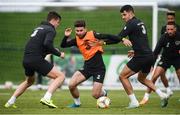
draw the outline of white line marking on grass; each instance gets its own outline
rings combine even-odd
[[[10,95],[10,93],[0,93],[0,95]]]

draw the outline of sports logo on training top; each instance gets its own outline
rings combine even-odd
[[[97,79],[100,79],[101,75],[99,75],[98,74]]]
[[[177,46],[180,45],[180,41],[175,41],[175,45]]]
[[[168,42],[166,46],[167,47],[169,47],[170,43]]]

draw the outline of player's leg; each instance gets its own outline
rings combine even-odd
[[[107,96],[107,91],[103,89],[103,83],[105,75],[105,70],[103,70],[101,71],[100,69],[98,74],[94,74],[93,77],[93,82],[94,80],[93,84],[92,95],[95,99],[97,99],[102,96]]]
[[[173,65],[175,68],[176,72],[179,82],[180,85],[180,59],[177,59],[172,62],[174,62]],[[178,101],[180,102],[180,98]]]
[[[52,69],[47,75],[49,78],[53,79],[53,81],[49,86],[47,91],[52,94],[54,93],[57,88],[58,88],[63,84],[65,77],[64,73],[62,73],[62,72],[58,70],[58,68],[54,66]]]
[[[121,73],[120,72],[120,77],[119,78],[125,90],[129,97],[130,101],[128,108],[134,108],[139,107],[139,104],[137,99],[136,98],[134,92],[133,94],[133,89],[131,84],[129,80],[128,79],[129,77],[135,74],[135,72],[134,72],[126,65],[123,69]]]
[[[16,99],[22,94],[23,94],[26,89],[33,84],[35,79],[34,74],[35,73],[34,70],[30,65],[33,65],[30,63],[26,63],[24,60],[23,62],[23,66],[25,70],[26,80],[20,84],[16,90],[13,94],[12,96],[4,106],[7,108],[8,107],[12,107],[16,108],[15,103]]]
[[[155,69],[154,73],[151,79],[151,80],[153,83],[154,85],[159,76],[161,76],[165,71],[161,66],[157,66]],[[150,94],[152,91],[152,89],[148,87],[147,86],[147,90],[145,94],[144,95],[143,99],[140,101],[140,105],[143,105],[147,103],[150,96]],[[142,75],[142,76],[146,76],[147,75]],[[141,76],[140,74],[139,75]],[[141,81],[140,80],[140,82],[141,82]]]
[[[21,83],[13,94],[12,96],[5,105],[6,108],[13,106],[11,107],[16,108],[15,103],[16,99],[22,94],[24,93],[27,88],[33,84],[35,79],[34,76],[31,76],[27,77],[25,81]]]
[[[168,99],[167,95],[160,90],[161,89],[156,88],[154,83],[159,75],[158,74],[158,70],[156,76],[152,79],[154,79],[154,81],[146,79],[146,77],[150,71],[152,66],[154,62],[154,60],[153,56],[147,56],[149,57],[145,57],[143,63],[141,67],[142,67],[141,70],[138,75],[138,80],[143,84],[149,88],[153,91],[157,93],[161,99],[161,107],[166,107],[168,103]]]
[[[173,95],[173,92],[169,86],[168,81],[166,77],[165,72],[161,75],[161,80],[166,89],[166,92],[168,96],[169,97]]]
[[[166,77],[165,72],[163,74],[162,73],[160,77],[163,84],[166,88],[169,87],[168,81]]]
[[[49,78],[53,79],[53,83],[52,81],[51,83],[48,88],[48,89],[43,98],[41,98],[40,103],[41,103],[48,106],[48,107],[53,108],[57,108],[57,106],[53,104],[51,98],[53,94],[56,90],[58,88],[63,84],[65,77],[63,73],[61,72],[54,66],[51,70],[47,75]]]
[[[86,80],[86,77],[82,74],[82,70],[80,73],[80,71],[76,71],[73,75],[69,83],[69,89],[72,96],[74,100],[74,104],[69,105],[68,107],[75,108],[75,107],[79,107],[81,105],[79,92],[77,86],[81,83]]]
[[[64,74],[60,71],[59,71],[57,67],[45,60],[41,60],[38,62],[38,66],[37,64],[36,67],[37,72],[41,73],[43,76],[47,76],[52,79],[53,79],[53,82],[49,85],[48,89],[43,98],[41,98],[40,103],[41,103],[48,106],[50,108],[57,108],[57,106],[53,104],[51,98],[56,89],[60,87],[62,84],[65,78]]]
[[[138,80],[143,84],[149,88],[153,91],[157,93],[161,99],[161,107],[166,107],[168,103],[168,96],[159,89],[155,87],[154,83],[150,80],[146,79],[147,73],[148,72],[144,72],[140,71],[138,75]]]
[[[134,72],[126,65],[123,69],[120,74],[120,77],[119,78],[127,94],[130,95],[133,93],[133,89],[131,84],[129,80],[128,79],[130,76],[135,74],[135,72]]]
[[[179,84],[180,82],[180,68],[176,70],[176,73],[179,80]],[[178,101],[180,102],[180,98]]]
[[[177,60],[173,60],[173,65],[175,68],[177,76],[179,80],[179,84],[180,82],[180,59],[175,59]]]
[[[180,68],[176,70],[176,73],[179,80],[179,84],[180,82]]]
[[[102,96],[106,95],[105,94],[102,90],[103,84],[98,82],[94,82],[93,84],[92,95],[95,99],[97,99]]]
[[[37,89],[41,90],[42,88],[42,82],[43,78],[42,80],[43,76],[39,73],[37,73],[37,84],[36,82]]]

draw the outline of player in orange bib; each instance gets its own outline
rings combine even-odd
[[[81,104],[80,99],[79,90],[78,92],[77,86],[81,83],[85,81],[91,77],[93,77],[93,83],[92,96],[96,99],[97,99],[101,96],[103,96],[107,95],[107,92],[102,88],[105,75],[105,71],[106,71],[102,56],[103,50],[101,43],[103,42],[105,44],[111,44],[118,43],[122,41],[123,41],[123,44],[127,46],[131,46],[131,42],[127,39],[122,39],[124,40],[119,39],[117,36],[113,35],[96,33],[95,31],[87,31],[86,29],[86,25],[84,20],[77,20],[74,25],[75,27],[75,31],[76,35],[75,39],[70,39],[70,37],[72,30],[71,28],[67,28],[65,31],[65,35],[62,41],[61,46],[63,48],[74,46],[77,46],[78,50],[79,49],[83,56],[84,60],[84,64],[83,69],[76,71],[72,77],[69,83],[69,89],[74,99],[74,103],[68,106],[69,107],[73,108],[80,107]]]

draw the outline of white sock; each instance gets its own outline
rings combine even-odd
[[[143,99],[148,100],[150,96],[150,94],[146,92],[144,95]]]
[[[167,94],[169,92],[172,92],[169,86],[168,88],[167,86],[166,90]]]
[[[104,97],[107,93],[103,88],[102,90],[102,94]]]
[[[131,102],[138,102],[134,94],[135,93],[128,95],[130,99]]]
[[[15,103],[16,99],[15,95],[14,97],[13,95],[8,101],[9,104],[11,105]]]
[[[52,94],[48,92],[46,92],[46,94],[44,96],[45,99],[50,100],[52,95]]]
[[[163,94],[163,93],[160,89],[156,89],[155,92],[161,97],[164,97],[162,96]]]
[[[76,105],[80,105],[81,104],[80,99],[81,98],[74,98],[74,102]]]

